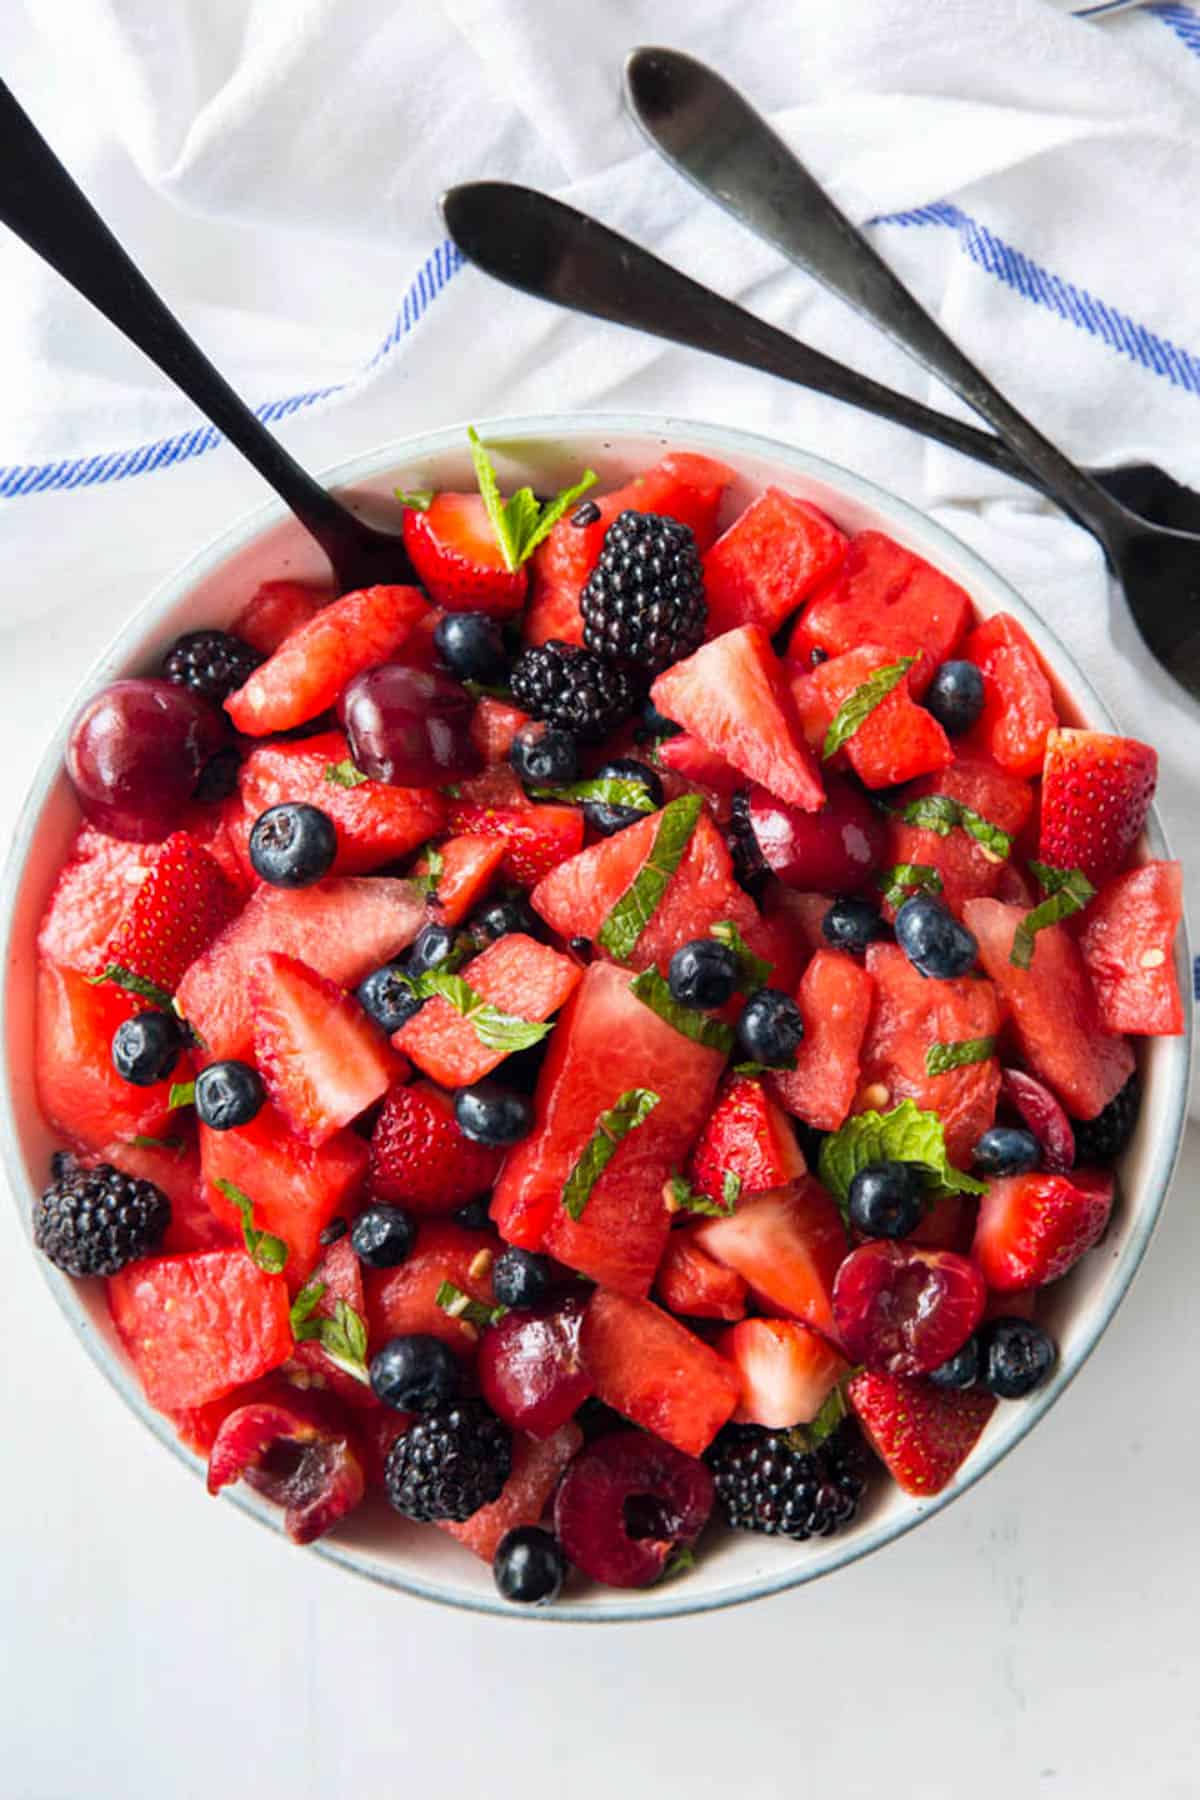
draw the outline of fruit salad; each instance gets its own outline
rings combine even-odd
[[[82,816],[38,933],[36,1073],[41,1110],[60,1143],[34,1218],[35,1243],[68,1276],[103,1280],[116,1333],[148,1399],[207,1466],[210,1491],[243,1481],[280,1507],[290,1537],[307,1544],[371,1505],[454,1536],[514,1604],[543,1604],[588,1581],[636,1589],[683,1573],[722,1529],[805,1540],[845,1530],[888,1480],[922,1501],[949,1485],[1000,1406],[1020,1405],[1056,1368],[1042,1296],[1101,1240],[1119,1197],[1114,1165],[1138,1123],[1138,1039],[1183,1031],[1173,945],[1182,910],[1179,865],[1139,859],[1157,759],[1145,744],[1063,721],[1049,671],[1017,618],[978,615],[968,591],[882,532],[855,532],[781,487],[734,506],[729,467],[679,451],[606,494],[589,471],[554,499],[501,491],[486,448],[473,436],[478,491],[397,494],[407,582],[339,595],[284,580],[266,583],[222,627],[188,632],[155,669],[104,688],[74,722],[66,765]]]

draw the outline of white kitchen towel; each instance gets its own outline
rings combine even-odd
[[[620,105],[621,59],[638,42],[669,42],[721,67],[761,106],[967,351],[1068,451],[1093,464],[1150,458],[1200,487],[1200,282],[1196,282],[1194,206],[1200,187],[1200,9],[1172,3],[1088,25],[1049,0],[423,0],[11,0],[0,21],[0,69],[111,223],[219,365],[313,467],[438,422],[565,407],[658,410],[770,431],[863,472],[924,506],[1005,573],[1066,639],[1125,727],[1161,748],[1161,805],[1190,879],[1193,928],[1200,926],[1200,827],[1196,814],[1200,711],[1153,665],[1107,582],[1093,542],[1014,483],[888,426],[780,383],[552,310],[461,268],[441,229],[435,199],[447,184],[484,175],[525,181],[569,198],[766,317],[870,373],[944,407],[955,403],[883,339],[685,186],[644,144]],[[21,724],[20,767],[42,703],[174,564],[261,493],[256,481],[146,362],[15,241],[0,237],[0,506],[12,735]]]

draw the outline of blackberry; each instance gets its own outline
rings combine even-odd
[[[627,673],[591,650],[552,639],[545,644],[523,650],[511,673],[511,689],[515,703],[523,710],[586,741],[599,742],[627,719],[633,710],[634,697]]]
[[[582,590],[580,603],[585,625],[585,644],[595,652],[634,666],[644,686],[652,676],[700,648],[707,616],[702,563],[691,528],[667,516],[624,510],[607,529],[600,555]]]
[[[816,1536],[829,1536],[853,1520],[867,1484],[856,1429],[846,1420],[816,1448],[805,1448],[803,1431],[769,1430],[754,1426],[726,1426],[705,1457],[713,1473],[718,1502],[728,1523],[734,1528],[804,1540]]]
[[[732,858],[734,875],[741,887],[755,899],[759,899],[770,873],[751,823],[748,790],[742,789],[734,795],[731,805],[731,815],[726,831],[726,840]]]
[[[104,1162],[85,1169],[69,1157],[56,1157],[52,1164],[53,1179],[36,1204],[34,1214],[34,1242],[59,1269],[72,1276],[109,1276],[157,1248],[171,1221],[171,1207],[167,1196],[150,1181],[134,1178]]]
[[[1136,1072],[1129,1077],[1125,1085],[1095,1119],[1089,1121],[1071,1120],[1075,1138],[1077,1165],[1111,1161],[1126,1147],[1133,1133],[1140,1104],[1140,1083]]]
[[[220,704],[244,684],[265,659],[262,653],[240,638],[220,630],[202,630],[187,633],[178,638],[165,657],[163,667],[165,678],[172,683],[184,686]]]
[[[450,1521],[462,1523],[498,1497],[512,1470],[512,1441],[509,1431],[481,1401],[469,1399],[439,1405],[416,1419],[407,1432],[396,1440],[386,1459],[385,1482],[388,1500],[396,1511],[417,1522]]]

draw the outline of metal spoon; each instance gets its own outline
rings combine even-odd
[[[1100,542],[1148,648],[1180,683],[1200,698],[1200,536],[1151,525],[1112,497],[1088,471],[1077,466],[1012,406],[921,306],[783,142],[733,87],[698,61],[671,50],[646,48],[632,52],[626,67],[627,92],[636,118],[653,145],[703,192],[868,317],[983,416],[1051,498]]]
[[[404,582],[415,578],[400,538],[369,526],[314,481],[269,432],[202,353],[121,246],[8,89],[0,81],[0,220],[69,282],[164,372],[258,471],[329,557],[340,592],[383,581]]]

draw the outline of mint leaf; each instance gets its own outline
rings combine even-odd
[[[527,559],[571,506],[597,482],[595,471],[587,470],[576,484],[562,491],[543,507],[528,486],[516,491],[507,502],[501,496],[494,466],[474,427],[470,427],[468,433],[477,480],[486,510],[509,571],[514,573]]]
[[[316,1310],[327,1291],[325,1282],[317,1280],[310,1282],[298,1292],[290,1310],[290,1320],[293,1337],[297,1342],[316,1341],[332,1362],[360,1382],[369,1385],[369,1375],[366,1362],[368,1343],[367,1328],[363,1317],[342,1298],[335,1299],[332,1315],[319,1315]]]
[[[290,1309],[289,1320],[293,1338],[299,1341],[317,1336],[319,1331],[305,1329],[326,1290],[326,1283],[316,1279],[302,1287],[297,1294]]]
[[[94,985],[109,982],[150,1001],[156,1006],[165,1010],[173,1010],[173,996],[164,989],[120,964],[110,962],[101,973],[84,978],[89,984]]]
[[[673,1175],[667,1183],[670,1195],[670,1211],[685,1212],[702,1216],[730,1217],[736,1209],[743,1187],[742,1179],[732,1170],[724,1170],[722,1182],[722,1199],[719,1203],[699,1192],[681,1175]]]
[[[635,997],[686,1038],[728,1056],[733,1049],[734,1033],[726,1023],[694,1009],[683,1006],[674,999],[667,982],[656,969],[650,968],[637,975],[631,984],[631,991]]]
[[[838,1203],[848,1221],[848,1193],[855,1174],[872,1163],[895,1160],[917,1165],[927,1192],[934,1198],[950,1193],[984,1194],[987,1185],[949,1165],[943,1127],[937,1114],[918,1108],[912,1099],[906,1099],[886,1115],[870,1110],[853,1116],[822,1144],[819,1160],[819,1178]]]
[[[241,1217],[245,1247],[251,1258],[259,1268],[269,1273],[280,1273],[286,1265],[289,1257],[288,1246],[281,1238],[253,1227],[253,1204],[248,1195],[233,1183],[223,1178],[218,1178],[214,1185],[235,1206]]]
[[[1031,968],[1035,947],[1035,935],[1041,930],[1061,922],[1086,907],[1097,891],[1080,869],[1066,870],[1031,861],[1030,867],[1048,897],[1024,915],[1015,932],[1010,954],[1010,964],[1025,970]]]
[[[647,860],[601,924],[596,941],[618,961],[627,961],[647,925],[657,909],[688,848],[703,806],[700,794],[689,793],[668,804],[661,812],[653,846]]]
[[[988,1060],[995,1054],[996,1040],[992,1035],[978,1039],[938,1042],[930,1045],[926,1050],[925,1067],[927,1075],[936,1076],[976,1063]]]
[[[661,1585],[694,1569],[697,1565],[697,1559],[694,1549],[689,1545],[682,1545],[675,1548],[667,1558],[655,1585]]]
[[[916,661],[916,657],[903,657],[896,662],[880,668],[848,695],[839,708],[827,731],[822,749],[823,760],[829,760],[861,727],[869,716],[896,687]]]
[[[422,512],[427,511],[432,504],[434,497],[434,490],[418,490],[407,492],[397,488],[394,492],[395,497],[405,508]]]
[[[884,903],[898,908],[909,895],[909,890],[924,890],[932,892],[941,892],[943,885],[941,874],[932,866],[912,863],[899,863],[879,876],[878,881]]]
[[[409,987],[421,998],[442,997],[471,1024],[479,1041],[484,1047],[509,1054],[529,1048],[543,1040],[553,1029],[553,1022],[533,1022],[502,1012],[475,991],[461,975],[452,972],[444,964],[415,978],[407,978]]]
[[[966,805],[961,805],[960,810],[960,826],[992,855],[999,860],[1007,860],[1012,854],[1012,838],[1009,834]]]
[[[160,1148],[166,1150],[175,1150],[181,1148],[183,1144],[183,1140],[177,1137],[159,1137],[137,1134],[127,1141],[130,1147],[143,1148]]]
[[[414,884],[431,899],[436,898],[438,884],[444,872],[444,857],[441,850],[430,844],[423,853],[427,866],[426,871],[412,877]]]
[[[631,1089],[621,1094],[612,1107],[601,1113],[589,1141],[562,1189],[562,1203],[570,1219],[578,1220],[582,1215],[596,1183],[624,1138],[643,1124],[660,1101],[660,1096],[651,1090]]]
[[[453,1318],[459,1319],[480,1328],[485,1328],[498,1322],[510,1310],[505,1305],[498,1303],[491,1305],[474,1299],[449,1280],[442,1280],[435,1294],[435,1304]]]
[[[935,832],[945,838],[956,828],[963,829],[994,857],[1005,861],[1012,853],[1012,841],[1010,835],[965,804],[949,796],[935,794],[920,797],[901,809],[899,816],[905,823]]]
[[[636,779],[614,778],[594,778],[559,787],[531,789],[531,798],[569,804],[593,802],[622,807],[644,814],[656,811],[655,804],[645,783]]]
[[[830,1437],[846,1417],[848,1410],[843,1389],[840,1384],[832,1389],[813,1420],[805,1425],[792,1426],[785,1434],[789,1447],[802,1454],[810,1452]]]
[[[737,958],[739,973],[739,987],[744,991],[752,991],[767,984],[773,971],[773,964],[757,956],[749,947],[735,923],[731,921],[720,921],[710,926],[710,935],[731,950]]]
[[[195,1081],[191,1080],[183,1083],[172,1083],[169,1089],[168,1098],[168,1108],[172,1110],[183,1107],[194,1105],[195,1099]]]
[[[327,764],[324,773],[325,781],[345,788],[352,789],[367,782],[368,777],[360,771],[349,757],[338,762]]]

